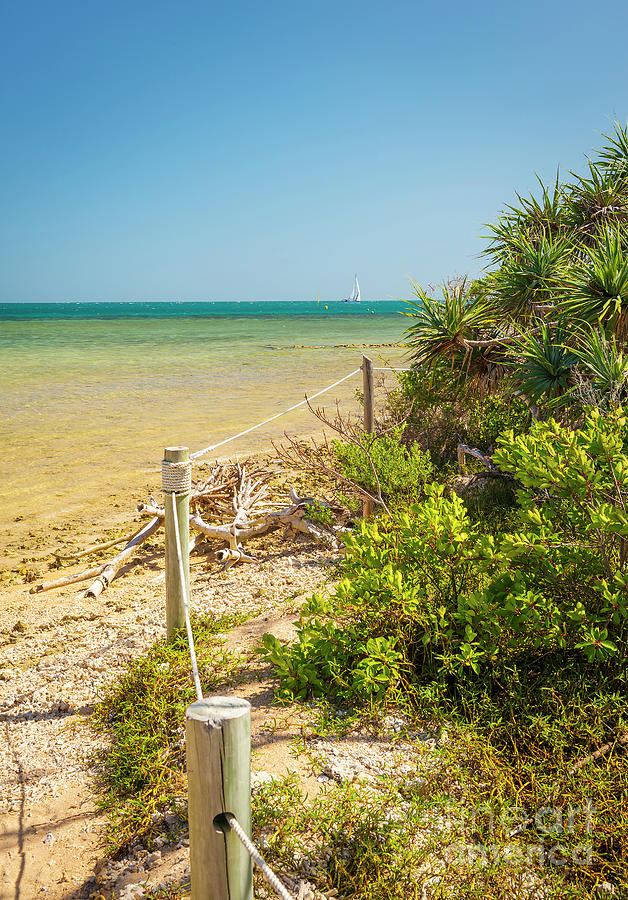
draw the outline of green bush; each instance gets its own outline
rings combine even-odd
[[[469,416],[466,428],[466,443],[483,450],[495,445],[499,437],[508,430],[518,434],[526,432],[529,428],[532,420],[530,407],[522,397],[518,396],[507,397],[499,394],[492,394],[479,399],[469,404]]]
[[[285,696],[299,697],[327,692],[349,702],[378,701],[393,694],[402,682],[438,680],[444,685],[479,678],[500,683],[527,659],[539,654],[571,654],[599,665],[625,663],[628,613],[628,515],[623,498],[628,490],[628,454],[624,450],[625,418],[620,410],[604,418],[597,412],[590,415],[581,431],[572,432],[553,421],[535,424],[529,435],[506,434],[494,457],[503,471],[513,473],[519,484],[516,530],[485,535],[470,521],[463,502],[457,497],[446,498],[440,485],[427,486],[425,501],[380,523],[363,523],[355,534],[348,537],[344,576],[330,602],[316,597],[303,609],[297,643],[286,649],[268,635],[265,648],[279,675]]]
[[[387,503],[412,502],[423,496],[426,482],[430,480],[434,472],[429,452],[423,452],[416,444],[406,447],[402,442],[405,426],[395,426],[383,435],[363,434],[363,441],[372,461],[372,467],[366,451],[357,445],[338,441],[333,442],[334,452],[342,474],[347,479],[373,495],[378,495],[377,477],[383,497]]]
[[[408,425],[404,435],[405,442],[414,441],[423,450],[428,452],[437,467],[456,462],[458,443],[466,443],[484,450],[494,446],[499,436],[508,429],[518,434],[528,430],[532,420],[530,407],[522,396],[500,393],[463,398],[451,385],[451,375],[446,371],[438,376],[416,369],[400,374],[400,387],[389,395],[388,402],[392,414],[407,416]]]

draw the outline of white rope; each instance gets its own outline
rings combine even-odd
[[[189,460],[175,462],[163,459],[162,462],[162,491],[167,492],[186,493],[191,490],[192,476],[191,464]]]
[[[267,864],[234,815],[230,813],[224,813],[226,819],[229,826],[234,832],[245,848],[268,882],[283,900],[294,900],[294,898]]]
[[[358,368],[334,383],[300,402],[281,412],[272,416],[257,424],[239,433],[220,442],[190,454],[190,460],[196,459],[203,455],[220,447],[236,439],[246,435],[286,414],[295,410],[312,400],[331,390],[358,373],[362,369]]]
[[[189,606],[182,554],[179,530],[176,507],[176,497],[175,493],[171,493],[172,509],[172,514],[176,547],[179,566],[179,571],[184,607],[186,627],[194,681],[198,700],[203,700],[202,690],[199,675],[190,618]]]
[[[373,367],[373,371],[391,371],[396,372],[413,371],[413,369],[408,367],[409,368],[400,368],[387,366],[385,367]]]

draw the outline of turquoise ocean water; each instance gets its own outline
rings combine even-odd
[[[50,516],[87,506],[93,496],[129,491],[131,507],[142,484],[159,488],[158,468],[164,446],[183,443],[194,450],[226,437],[282,410],[360,366],[362,353],[403,364],[402,348],[374,346],[400,341],[407,320],[401,317],[402,301],[364,301],[360,304],[303,302],[0,304],[0,413],[3,431],[0,459],[5,477],[0,489],[0,527],[8,528],[17,516]],[[247,453],[269,445],[285,431],[302,435],[318,429],[310,413],[300,410],[219,451],[224,456]],[[354,391],[361,384],[359,375],[319,401],[332,405],[336,395],[347,410],[355,407]],[[342,347],[351,343],[366,347]]]

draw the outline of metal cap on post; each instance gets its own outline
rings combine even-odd
[[[190,843],[191,900],[253,900],[253,878],[251,858],[227,823],[225,814],[230,813],[236,818],[247,835],[251,833],[250,763],[250,702],[234,697],[213,697],[190,704],[186,711],[186,742],[188,789],[188,812]]]
[[[184,590],[181,582],[181,578],[175,531],[175,516],[178,527],[186,593],[189,597],[190,582],[189,561],[189,502],[191,487],[191,466],[188,447],[169,447],[164,449],[164,457],[162,463],[162,488],[165,495],[165,556],[166,578],[166,617],[167,639],[171,640],[176,631],[185,626]],[[170,497],[174,496],[174,505]]]

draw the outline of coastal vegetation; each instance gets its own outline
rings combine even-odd
[[[397,504],[347,537],[342,578],[331,600],[316,595],[302,608],[297,642],[287,647],[268,634],[263,646],[280,679],[279,695],[287,701],[324,697],[341,707],[377,709],[388,704],[452,722],[474,744],[482,777],[479,792],[494,810],[525,806],[531,818],[519,831],[501,833],[502,845],[560,841],[563,862],[550,868],[544,896],[588,896],[599,886],[623,896],[628,887],[628,706],[626,693],[628,600],[628,433],[625,407],[628,379],[628,132],[618,125],[583,177],[541,188],[541,198],[520,198],[490,228],[486,254],[492,266],[478,280],[444,283],[440,297],[415,285],[416,301],[406,310],[413,367],[389,399],[396,416],[405,415],[404,433],[396,432],[408,460],[424,453],[424,482],[411,493],[398,489]],[[544,833],[534,818],[537,809],[581,807],[587,802],[596,808],[588,864],[582,865],[573,849],[584,835]],[[487,471],[466,485],[454,476],[458,446],[464,442],[478,449]],[[366,486],[378,453],[363,454],[361,480],[355,450],[336,450],[341,470]],[[508,863],[503,860],[489,876],[472,875],[496,890],[496,870],[502,870],[501,896],[508,896]]]
[[[310,505],[308,519],[329,529],[338,506],[346,507],[345,553],[332,594],[316,593],[302,605],[293,642],[266,633],[258,652],[274,671],[279,702],[301,705],[312,719],[302,743],[332,735],[352,736],[367,727],[375,742],[389,713],[400,717],[399,738],[434,733],[435,757],[420,779],[380,779],[378,790],[358,780],[336,784],[308,803],[294,778],[266,785],[254,798],[254,832],[269,860],[283,870],[301,868],[326,896],[359,898],[514,897],[575,898],[628,895],[628,130],[618,124],[583,176],[541,187],[540,197],[520,198],[489,229],[486,255],[490,265],[480,279],[446,283],[438,294],[416,286],[407,332],[413,368],[402,374],[374,434],[362,435],[336,420],[336,439],[298,454],[298,462],[308,458],[329,496]],[[183,766],[179,735],[186,665],[183,645],[152,650],[109,695],[99,713],[101,723],[115,730],[117,744],[106,765],[107,802],[114,812],[117,846],[152,832],[152,813],[175,803]],[[234,663],[216,652],[217,623],[204,623],[198,633],[213,686],[233,675]],[[150,721],[135,722],[128,713],[138,692],[150,698],[144,706]],[[472,451],[471,475],[459,476],[460,445]],[[378,501],[375,516],[362,521],[357,513],[364,497]],[[443,852],[453,846],[467,848],[463,861]],[[155,739],[143,749],[136,737],[148,731]]]

